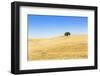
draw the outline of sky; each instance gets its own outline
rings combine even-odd
[[[76,34],[74,35],[81,34],[87,34],[88,30],[88,17],[76,16],[60,16],[46,15],[28,15],[28,37],[31,38],[41,38],[52,37],[64,35],[65,32],[70,32],[72,34]]]

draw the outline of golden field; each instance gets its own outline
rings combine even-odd
[[[60,59],[60,60],[63,59],[83,59],[88,58],[88,42],[87,44],[88,36],[86,35],[73,35],[69,36],[62,36],[50,38],[48,38],[34,39],[35,38],[28,39],[28,59],[29,61],[34,60],[52,60],[57,59],[55,60]]]

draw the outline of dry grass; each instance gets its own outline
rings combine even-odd
[[[68,37],[64,36],[61,36],[52,38],[42,39],[29,39],[28,42],[28,60],[44,60],[59,59],[81,59],[89,57],[87,56],[88,54],[88,49],[87,44],[88,46],[87,39],[87,35],[73,35]]]

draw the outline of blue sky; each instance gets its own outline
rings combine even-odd
[[[65,32],[71,32],[71,34],[87,34],[88,28],[88,17],[70,16],[59,16],[45,15],[28,15],[28,37],[31,38],[39,38],[52,37],[57,36],[64,35]]]

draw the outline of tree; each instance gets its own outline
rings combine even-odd
[[[71,33],[69,32],[65,32],[64,35],[67,36],[71,35]]]

